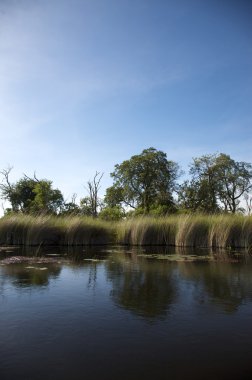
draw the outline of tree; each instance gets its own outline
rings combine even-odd
[[[81,215],[90,216],[92,216],[92,210],[90,198],[91,197],[87,196],[85,197],[80,199],[80,211]]]
[[[101,202],[98,197],[98,193],[100,189],[100,183],[104,173],[96,172],[93,178],[93,179],[88,181],[87,184],[86,188],[88,192],[88,196],[81,199],[80,203],[81,209],[81,213],[85,215],[89,215],[95,218],[98,216],[98,209],[101,204]]]
[[[252,165],[244,162],[237,162],[228,155],[221,153],[222,154],[205,155],[198,158],[194,158],[190,170],[192,177],[191,181],[185,181],[180,187],[178,200],[181,207],[193,211],[198,211],[210,213],[215,213],[220,211],[224,211],[234,213],[238,210],[241,199],[251,188],[252,172]]]
[[[0,182],[0,187],[1,195],[3,199],[9,201],[11,205],[11,209],[14,211],[17,211],[17,196],[15,190],[15,185],[10,182],[10,180],[9,176],[12,169],[12,167],[8,167],[7,169],[3,169],[0,173],[3,176],[1,184]]]
[[[35,185],[33,189],[35,196],[33,200],[30,205],[30,211],[34,212],[43,213],[52,213],[56,214],[62,210],[64,204],[64,200],[61,192],[57,189],[52,189],[52,181],[44,180],[39,180]]]
[[[193,180],[191,184],[194,188],[196,193],[198,206],[197,208],[205,212],[210,213],[214,213],[218,212],[220,208],[218,202],[218,195],[219,183],[215,167],[216,163],[216,154],[210,154],[208,155],[204,155],[198,158],[194,158],[193,163],[190,168],[190,173],[193,177]]]
[[[171,209],[175,206],[172,194],[176,187],[176,180],[178,176],[178,167],[177,163],[167,160],[166,154],[153,148],[142,150],[141,154],[132,156],[129,160],[124,161],[120,164],[115,165],[115,170],[111,175],[114,181],[113,186],[107,189],[105,199],[110,206],[123,205],[129,206],[134,209],[142,208],[144,213],[149,213],[151,208],[161,205],[165,205]]]
[[[118,206],[115,206],[111,207],[107,206],[101,210],[98,217],[104,220],[115,221],[121,220],[125,215],[125,213],[122,207]]]
[[[104,202],[107,208],[108,207],[112,208],[114,207],[121,206],[124,200],[124,197],[123,188],[121,187],[112,186],[106,189],[106,193],[104,198]]]
[[[235,214],[239,206],[241,197],[248,193],[252,187],[252,166],[250,163],[242,162],[237,162],[228,155],[224,154],[220,154],[216,159],[215,168],[217,176],[219,183],[218,192],[219,200],[223,203],[225,210]]]
[[[76,203],[76,199],[77,195],[78,194],[74,193],[70,201],[65,200],[64,203],[63,207],[60,213],[60,215],[78,215],[80,212],[80,208]]]
[[[204,155],[198,158],[193,158],[193,162],[190,166],[190,169],[189,173],[193,176],[191,180],[186,180],[183,184],[179,186],[178,197],[178,201],[181,208],[185,210],[189,210],[194,212],[197,211],[209,213],[215,213],[220,211],[220,206],[218,202],[218,190],[219,184],[215,168],[216,155]]]
[[[52,189],[52,181],[45,179],[40,180],[37,178],[35,172],[33,177],[28,177],[25,173],[22,178],[15,183],[11,183],[9,177],[12,168],[7,168],[9,169],[2,170],[3,180],[0,185],[0,189],[2,196],[2,198],[10,202],[12,211],[16,212],[31,213],[57,213],[63,207],[64,201],[62,193],[57,189]]]

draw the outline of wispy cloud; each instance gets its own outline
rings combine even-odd
[[[0,1],[0,135],[1,139],[0,168],[9,163],[14,165],[16,169],[13,175],[18,177],[24,171],[38,170],[38,175],[50,177],[67,193],[83,192],[83,182],[89,179],[96,170],[111,172],[114,164],[143,148],[152,145],[167,152],[186,169],[193,156],[219,151],[236,154],[237,159],[252,161],[250,150],[251,138],[236,131],[248,131],[246,119],[237,114],[235,121],[231,109],[230,101],[238,96],[236,84],[240,81],[235,70],[231,71],[223,86],[218,86],[230,64],[239,66],[241,57],[248,56],[248,43],[240,39],[237,33],[238,24],[233,35],[231,26],[226,30],[225,20],[217,17],[215,11],[197,14],[187,5],[181,10],[162,1],[154,5],[141,1],[136,1],[134,8],[126,2],[109,1],[105,3],[101,1],[32,0]],[[246,92],[247,103],[251,98],[251,92]],[[240,85],[240,95],[243,91],[244,78]],[[227,96],[227,89],[232,92],[232,97]],[[213,19],[216,27],[213,31]],[[239,74],[242,77],[242,65]]]
[[[185,77],[185,67],[174,66],[168,62],[163,66],[154,71],[149,61],[150,55],[134,49],[134,55],[126,60],[122,51],[112,53],[108,51],[98,53],[99,45],[95,51],[85,37],[82,45],[79,39],[75,41],[75,35],[69,36],[68,30],[64,30],[63,26],[67,19],[67,13],[59,17],[57,7],[47,5],[44,10],[41,3],[31,3],[26,7],[19,6],[7,8],[6,13],[1,15],[0,64],[0,76],[1,80],[0,95],[5,97],[6,101],[17,107],[28,108],[27,102],[30,101],[30,112],[37,107],[37,111],[51,105],[58,106],[81,102],[96,101],[98,97],[105,97],[113,95],[120,91],[138,92],[151,90],[157,86],[168,85],[181,80]],[[85,19],[80,29],[83,35],[90,33],[89,26],[85,26]],[[99,43],[99,39],[93,43]],[[4,104],[5,108],[9,104]]]

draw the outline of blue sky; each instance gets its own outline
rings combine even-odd
[[[104,172],[102,192],[112,183],[109,175],[115,165],[151,146],[166,152],[168,159],[177,161],[186,172],[192,158],[208,153],[221,152],[229,154],[237,160],[252,162],[252,1],[202,0],[49,0],[0,0],[0,169],[13,165],[12,181],[21,177],[23,172],[31,176],[35,170],[38,177],[51,179],[68,199],[75,192],[80,197],[86,195],[84,185],[97,171]]]

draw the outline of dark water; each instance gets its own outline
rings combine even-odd
[[[224,258],[220,261],[204,260],[191,261],[190,256],[172,256],[146,255],[142,252],[110,250],[111,252],[98,251],[88,252],[68,260],[53,255],[55,263],[26,263],[0,265],[0,380],[17,379],[33,380],[42,379],[172,379],[252,379],[252,265],[249,258],[236,262],[230,262]]]

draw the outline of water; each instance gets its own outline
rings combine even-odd
[[[236,262],[230,262],[224,257],[219,263],[206,256],[196,260],[196,256],[157,254],[147,255],[144,251],[113,249],[108,252],[104,250],[87,252],[68,260],[66,256],[50,256],[52,263],[27,262],[0,266],[0,380],[19,379],[31,380],[44,379],[146,379],[252,379],[252,265],[249,258]]]

